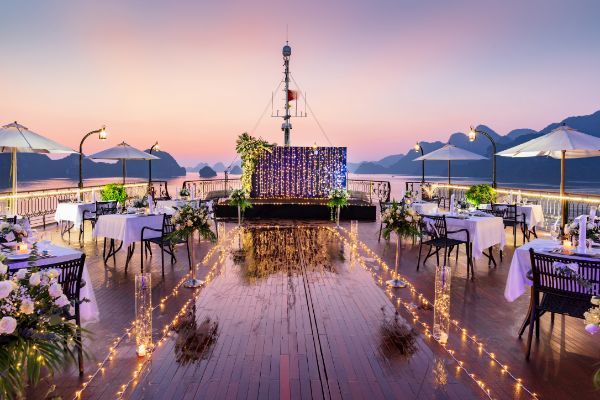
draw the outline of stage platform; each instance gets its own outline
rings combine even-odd
[[[245,210],[244,219],[288,219],[311,220],[329,220],[331,215],[331,211],[327,204],[327,199],[251,199],[253,207]],[[340,220],[350,220],[375,221],[377,212],[376,206],[362,200],[350,199],[349,204],[341,209],[340,216]],[[237,220],[237,207],[233,206],[227,204],[227,200],[221,200],[215,207],[216,218],[223,219]]]

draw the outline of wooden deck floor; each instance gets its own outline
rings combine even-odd
[[[268,398],[307,397],[380,398],[481,398],[484,394],[462,373],[458,373],[444,351],[430,339],[419,337],[417,352],[410,361],[389,360],[381,352],[377,340],[382,317],[381,306],[392,307],[385,293],[365,271],[346,262],[337,262],[335,273],[318,269],[304,250],[291,265],[302,267],[293,273],[271,273],[266,277],[256,276],[257,270],[240,276],[238,266],[226,261],[220,274],[199,295],[196,305],[196,320],[202,322],[209,316],[219,323],[219,336],[205,357],[195,364],[182,365],[176,362],[176,334],[158,349],[149,372],[133,382],[125,394],[127,398]],[[524,342],[516,338],[517,330],[527,310],[528,295],[511,304],[504,300],[503,292],[513,247],[507,246],[504,262],[492,270],[483,262],[476,263],[475,282],[465,280],[466,270],[463,254],[453,269],[451,314],[490,351],[542,399],[600,399],[592,384],[592,375],[600,358],[600,342],[585,333],[581,320],[558,316],[553,327],[544,318],[539,342],[534,342],[531,362],[524,360]],[[104,265],[99,254],[102,248],[88,237],[84,247],[101,314],[101,322],[86,327],[95,335],[85,344],[92,358],[86,365],[86,373],[93,373],[116,337],[121,336],[133,319],[133,274],[139,267],[139,255],[135,255],[128,275],[123,270],[124,254],[118,255],[116,264]],[[452,330],[449,344],[497,399],[525,399],[531,398],[473,344]],[[132,376],[138,362],[131,339],[125,337],[103,371],[98,373],[80,396],[86,399],[113,399]],[[406,242],[400,271],[428,298],[433,299],[433,263],[415,271],[417,248]],[[150,260],[153,273],[153,300],[157,305],[187,273],[187,261],[167,265],[165,279],[160,276],[160,256]],[[83,383],[72,371],[68,371],[31,390],[28,398],[46,399],[49,385],[57,385],[51,395],[71,399]],[[192,296],[193,292],[182,288],[154,312],[155,338],[160,337],[160,331]],[[389,264],[393,265],[394,245],[377,241],[378,223],[360,223],[359,237]],[[417,302],[415,295],[404,288],[396,292],[408,302]],[[431,322],[433,311],[418,309],[420,319]],[[197,251],[204,255],[212,245],[202,242]],[[367,254],[362,254],[371,268],[378,266]],[[380,270],[376,278],[388,279],[387,274]],[[303,242],[294,240],[295,249],[302,248]],[[318,241],[327,249],[335,239],[328,242]],[[199,271],[204,275],[210,267],[202,266]],[[447,384],[440,385],[440,370]],[[216,252],[209,266],[218,258]]]

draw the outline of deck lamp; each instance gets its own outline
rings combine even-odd
[[[495,188],[497,187],[496,176],[496,146],[495,142],[492,138],[486,131],[478,130],[471,126],[468,135],[469,141],[472,142],[476,140],[477,134],[481,134],[489,139],[492,145],[492,187]]]
[[[79,179],[78,188],[80,189],[79,200],[83,200],[83,194],[81,191],[83,188],[83,144],[86,139],[91,135],[98,134],[99,140],[106,140],[108,136],[105,126],[102,126],[100,129],[94,130],[87,133],[82,139],[80,143],[79,150]]]
[[[420,142],[417,142],[414,147],[414,149],[416,152],[420,152],[421,156],[425,155],[424,154],[424,152]],[[422,160],[422,179],[421,183],[423,183],[425,182],[424,175],[424,166],[425,160]]]
[[[149,150],[149,154],[152,154],[153,151],[160,151],[160,147],[158,141],[156,141],[154,145],[151,146]],[[152,180],[152,160],[149,160],[149,172],[148,181],[149,185],[151,184]]]

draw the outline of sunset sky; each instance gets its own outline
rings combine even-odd
[[[370,160],[405,151],[417,140],[445,140],[451,132],[464,131],[472,124],[485,124],[503,134],[514,128],[539,128],[568,116],[587,114],[600,109],[600,1],[428,1],[374,0],[322,1],[153,1],[3,1],[0,6],[1,95],[0,100],[0,124],[15,121],[76,149],[83,134],[106,123],[110,136],[108,143],[89,138],[84,149],[88,153],[125,141],[138,148],[148,148],[156,140],[183,165],[192,165],[199,161],[231,161],[235,156],[234,147],[237,134],[252,130],[282,76],[281,47],[285,44],[287,24],[292,52],[291,69],[333,145],[348,146],[350,161]],[[293,120],[292,145],[328,144],[311,114],[306,120]],[[281,119],[270,118],[270,107],[254,134],[282,144]]]

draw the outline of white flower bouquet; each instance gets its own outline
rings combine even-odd
[[[187,240],[192,235],[194,231],[198,231],[201,236],[212,241],[216,239],[214,232],[210,228],[208,211],[205,207],[195,208],[189,205],[185,205],[180,208],[176,208],[176,213],[173,215],[171,220],[175,227],[175,231],[171,235],[170,239],[174,242],[178,242],[183,240]]]
[[[392,232],[394,232],[400,236],[406,237],[418,234],[418,222],[420,221],[420,217],[416,211],[411,206],[412,201],[410,196],[404,198],[401,202],[394,201],[381,215],[383,225],[384,223],[383,233],[385,240],[389,239]]]
[[[27,232],[23,226],[19,224],[15,224],[7,222],[2,222],[0,225],[0,242],[22,242],[25,237],[27,237]]]
[[[35,268],[19,270],[10,278],[7,266],[0,261],[0,370],[5,371],[0,376],[0,398],[20,398],[28,382],[33,385],[39,383],[41,366],[46,368],[52,373],[75,359],[74,347],[77,343],[77,326],[64,318],[70,316],[71,303],[58,283],[59,271],[55,269],[39,270]]]

